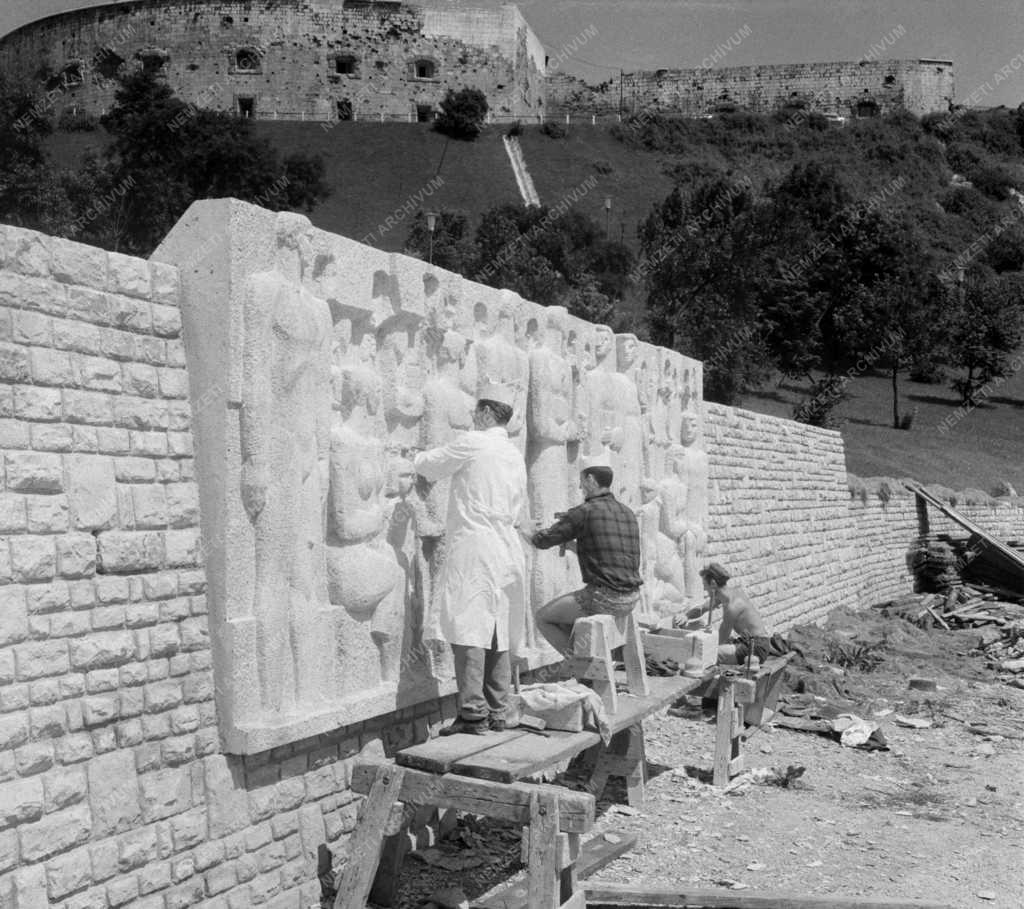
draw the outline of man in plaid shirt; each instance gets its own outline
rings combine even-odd
[[[570,637],[575,619],[596,614],[625,615],[632,611],[640,599],[640,534],[637,519],[632,510],[617,500],[611,492],[613,472],[609,466],[590,465],[581,472],[580,485],[585,502],[558,516],[554,525],[523,536],[536,548],[545,549],[574,541],[582,576],[586,587],[556,598],[539,609],[536,614],[537,627],[555,649],[566,657],[570,654]]]

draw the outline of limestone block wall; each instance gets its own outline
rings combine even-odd
[[[710,469],[708,535],[708,558],[722,562],[746,588],[773,627],[781,630],[800,623],[820,621],[835,607],[862,608],[914,591],[910,557],[921,544],[942,535],[965,539],[969,532],[933,507],[922,508],[900,480],[889,478],[860,479],[846,473],[842,439],[839,433],[705,401],[705,435]],[[928,489],[987,532],[1004,541],[1024,539],[1024,503],[1018,496],[994,498],[980,491],[955,492],[938,486]]]
[[[675,69],[631,73],[599,86],[590,86],[574,77],[559,73],[548,80],[548,114],[553,116],[571,113],[610,115],[621,112],[625,115],[647,112],[698,116],[732,108],[765,114],[789,106],[800,105],[803,109],[852,117],[886,114],[902,109],[918,115],[936,111],[946,111],[954,98],[954,73],[951,61],[921,59],[848,62],[808,63],[701,69]]]
[[[857,552],[853,544],[843,443],[839,433],[705,401],[705,429],[710,471],[709,496],[708,557],[725,565],[750,594],[772,626],[778,629],[818,620],[834,607],[857,605],[856,588],[849,582],[856,569]]]
[[[315,0],[140,0],[92,7],[42,19],[0,39],[0,68],[42,78],[41,110],[56,117],[69,107],[99,115],[113,104],[118,74],[144,66],[162,75],[183,100],[207,108],[285,119],[416,119],[421,109],[435,110],[449,88],[477,87],[486,94],[494,115],[505,118],[537,116],[544,106],[543,51],[521,13],[512,4],[497,10],[426,9],[408,4]]]

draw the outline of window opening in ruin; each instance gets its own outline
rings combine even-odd
[[[895,83],[895,77],[892,75],[887,75],[884,79],[884,84],[891,85]]]
[[[344,55],[335,58],[335,69],[338,74],[347,75],[357,75],[358,71],[358,61],[356,57],[349,55]]]
[[[337,119],[340,121],[351,121],[353,118],[353,106],[350,99],[341,99],[337,101]]]
[[[862,100],[857,103],[856,108],[856,118],[870,118],[879,116],[879,106],[874,100]]]
[[[252,119],[255,115],[255,98],[249,97],[239,97],[237,100],[239,116],[245,119]]]
[[[245,48],[238,51],[235,57],[236,69],[241,72],[259,72],[260,68],[260,58],[258,53],[254,50],[250,48]]]
[[[231,15],[224,15],[221,19],[221,26],[225,28],[233,26],[234,20]]]
[[[378,60],[374,63],[377,70],[382,72],[386,70],[387,66],[386,62],[382,60]]]
[[[413,73],[415,78],[424,79],[432,79],[436,77],[437,67],[434,61],[426,59],[420,59],[413,62]]]
[[[110,48],[105,48],[98,56],[96,60],[96,69],[103,78],[107,79],[111,79],[116,77],[121,67],[125,62],[123,58]]]
[[[416,104],[416,114],[417,122],[432,122],[434,118],[434,113],[433,106],[429,104]]]
[[[168,58],[164,55],[156,52],[148,51],[143,51],[138,53],[137,57],[142,63],[144,72],[148,74],[159,74],[162,70]]]

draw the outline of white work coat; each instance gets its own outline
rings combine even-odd
[[[424,604],[424,640],[439,640],[458,645],[489,648],[496,633],[498,650],[511,650],[514,656],[523,648],[525,625],[525,553],[516,527],[527,497],[527,478],[524,457],[510,440],[504,426],[465,432],[445,445],[416,455],[414,469],[430,482],[451,476],[446,526],[445,558],[440,569],[433,604]]]

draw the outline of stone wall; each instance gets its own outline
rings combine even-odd
[[[598,86],[591,86],[572,76],[561,74],[548,79],[548,116],[571,114],[625,115],[662,113],[698,116],[734,110],[768,113],[785,108],[855,117],[880,115],[905,110],[918,115],[948,109],[954,98],[953,64],[945,60],[887,60],[879,61],[792,64],[653,71],[627,74]]]
[[[785,629],[800,623],[821,621],[833,607],[863,608],[915,590],[910,559],[919,546],[942,535],[963,539],[969,532],[931,506],[923,507],[898,479],[885,478],[860,479],[846,473],[842,438],[839,433],[705,401],[705,431],[710,470],[708,537],[708,557],[724,563],[747,589],[774,628]],[[928,490],[1001,541],[1024,539],[1024,502],[1018,497],[992,497],[981,491],[954,492],[937,486]]]
[[[544,106],[543,52],[517,7],[510,5],[497,10],[424,9],[406,4],[304,0],[142,0],[75,11],[39,20],[0,40],[0,68],[39,77],[46,83],[39,109],[56,117],[68,108],[98,115],[113,105],[117,74],[143,66],[158,72],[184,101],[208,108],[285,119],[417,119],[436,109],[448,90],[470,86],[483,90],[496,117],[536,117]]]
[[[427,737],[428,723],[441,724],[441,708],[436,701],[368,723],[359,723],[242,759],[220,753],[203,558],[213,544],[200,547],[199,508],[177,269],[0,226],[0,772],[0,905],[14,909],[102,909],[129,904],[144,909],[222,908],[263,904],[304,909],[317,899],[316,848],[324,842],[340,853],[356,821],[356,797],[348,789],[351,765],[361,751],[381,752]]]

